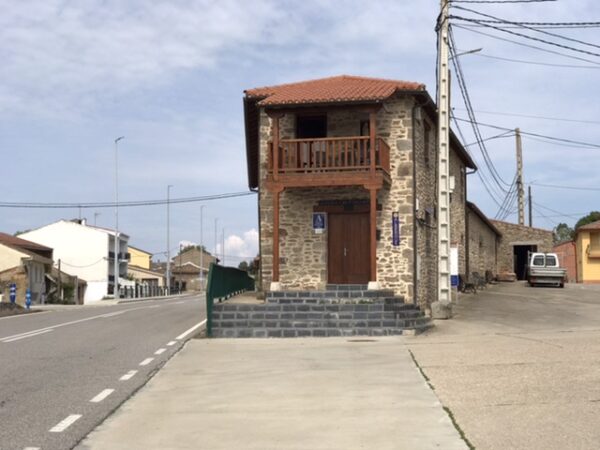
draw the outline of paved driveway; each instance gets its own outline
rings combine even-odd
[[[437,327],[426,335],[410,340],[408,345],[444,405],[449,407],[466,436],[477,449],[595,449],[600,447],[600,286],[569,285],[565,289],[549,288],[531,288],[521,283],[493,285],[476,295],[468,294],[459,299],[454,320],[436,322]]]

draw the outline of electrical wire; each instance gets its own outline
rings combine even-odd
[[[507,29],[487,23],[482,22],[480,19],[476,19],[452,15],[450,18],[474,23],[506,33],[527,39],[568,50],[588,55],[600,57],[600,53],[593,52],[569,46],[544,39],[539,38]],[[598,48],[600,47],[596,44],[589,43],[553,33],[537,29],[523,25],[520,25],[521,28],[570,41]],[[505,23],[512,25],[519,25],[515,22],[512,22],[466,8],[456,6],[455,8],[487,17],[503,21]]]
[[[522,114],[493,111],[476,110],[477,113],[503,116],[518,117],[537,119],[557,121],[571,122],[576,123],[589,124],[600,125],[600,121],[583,120],[553,117]],[[462,108],[453,108],[457,109],[466,111],[466,109]]]
[[[250,191],[242,192],[228,193],[204,196],[180,198],[154,200],[150,200],[123,202],[116,203],[112,202],[99,202],[93,203],[89,202],[77,203],[62,203],[24,202],[0,202],[0,208],[33,208],[56,209],[89,208],[110,208],[119,207],[117,208],[161,205],[199,202],[217,200],[254,195],[257,193]]]
[[[450,4],[457,3],[463,3],[486,4],[501,4],[522,3],[535,3],[550,2],[554,2],[558,0],[450,0]]]
[[[476,122],[474,111],[467,88],[466,87],[465,79],[461,64],[456,52],[456,47],[453,35],[452,28],[450,28],[448,34],[450,51],[453,55],[452,62],[457,74],[457,80],[463,99],[465,106],[468,110],[468,114],[472,121]],[[511,186],[499,174],[493,163],[482,139],[481,133],[476,123],[472,123],[473,131],[480,150],[484,158],[484,161],[493,179],[503,193],[508,193],[508,190],[503,186]]]
[[[579,186],[574,186],[560,185],[532,182],[528,183],[533,186],[537,186],[542,187],[558,189],[572,190],[589,191],[600,191],[600,188],[589,187]]]
[[[576,141],[571,139],[567,139],[544,135],[537,133],[528,132],[521,130],[521,135],[524,135],[542,138],[570,144],[574,144],[584,146],[588,148],[600,148],[600,144],[589,143],[580,141]],[[500,130],[511,131],[511,129],[509,128],[499,126],[485,123],[481,122],[477,122],[477,126],[478,125],[491,128]],[[465,122],[470,122],[470,119],[458,118],[458,116],[455,120]]]
[[[479,31],[457,24],[453,24],[453,28],[457,28],[466,30],[471,32],[489,37],[498,40],[533,49],[547,53],[553,54],[580,61],[586,62],[600,66],[599,62],[584,58],[572,55],[567,54],[544,48],[521,42]]]

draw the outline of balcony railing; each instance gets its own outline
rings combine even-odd
[[[355,137],[281,140],[279,149],[277,170],[278,174],[333,172],[363,172],[371,169],[371,145],[369,136]],[[382,138],[375,138],[375,169],[384,171],[389,174],[390,166],[390,151],[389,147]],[[273,143],[269,141],[269,154],[268,167],[269,173],[273,173],[274,169]]]

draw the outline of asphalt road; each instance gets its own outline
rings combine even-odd
[[[71,308],[0,319],[0,450],[40,449],[47,450],[72,448],[139,388],[198,331],[205,318],[205,303],[198,296],[114,305]]]

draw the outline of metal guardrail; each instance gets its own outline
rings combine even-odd
[[[207,279],[206,298],[207,324],[207,336],[212,338],[212,315],[214,300],[221,299],[225,299],[242,292],[255,289],[255,281],[246,271],[231,267],[225,267],[211,263]]]

